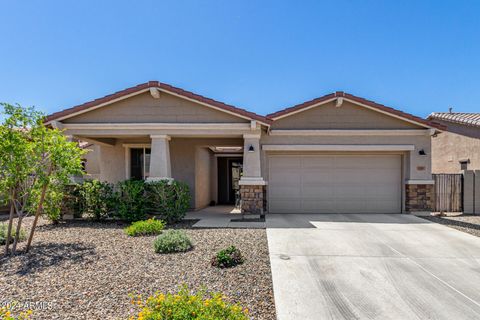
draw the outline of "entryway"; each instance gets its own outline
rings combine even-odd
[[[242,175],[243,169],[243,157],[217,157],[218,183],[218,205],[233,205],[238,208],[240,199],[240,191],[239,182]]]

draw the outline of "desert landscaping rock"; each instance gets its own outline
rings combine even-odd
[[[446,216],[442,217],[436,216],[422,217],[434,222],[442,224],[456,229],[476,236],[480,237],[480,215],[459,215],[457,216]]]
[[[276,319],[266,235],[265,229],[185,229],[194,244],[194,249],[184,253],[162,255],[154,253],[153,246],[154,236],[132,238],[123,233],[124,224],[113,222],[106,223],[74,221],[51,226],[43,220],[37,231],[31,252],[7,259],[0,258],[0,304],[9,301],[44,303],[43,308],[34,311],[35,319],[125,319],[134,311],[130,303],[129,293],[149,295],[156,291],[171,292],[178,290],[184,283],[194,290],[205,288],[212,291],[221,291],[232,300],[248,308],[253,319]],[[210,266],[210,259],[218,250],[233,244],[243,252],[246,260],[244,264],[230,269],[219,269]],[[27,218],[26,224],[31,223],[31,218]]]

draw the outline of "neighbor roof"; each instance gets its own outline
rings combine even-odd
[[[156,81],[151,81],[119,91],[101,98],[90,101],[83,104],[72,107],[59,112],[54,113],[46,117],[46,122],[67,118],[80,112],[84,112],[99,105],[108,103],[146,90],[150,88],[156,88],[170,92],[185,98],[190,99],[224,110],[228,112],[235,113],[241,116],[256,120],[265,124],[270,124],[271,120],[265,117],[246,110],[211,99],[167,84]]]
[[[446,112],[432,112],[428,117],[428,119],[433,120],[441,120],[454,123],[462,124],[470,126],[480,127],[480,113],[468,113]]]
[[[266,116],[274,120],[312,107],[339,98],[343,98],[351,101],[355,103],[361,104],[384,113],[399,117],[411,122],[415,122],[424,126],[436,128],[442,130],[446,129],[446,127],[440,124],[430,121],[424,119],[378,103],[341,91],[337,91],[337,92],[326,95],[282,110],[268,115]]]

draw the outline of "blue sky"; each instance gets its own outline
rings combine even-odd
[[[150,80],[158,80],[262,114],[266,114],[338,90],[342,90],[424,117],[433,111],[447,111],[450,105],[458,112],[480,112],[480,1],[180,1],[14,1],[0,0],[0,101],[34,105],[48,114]]]

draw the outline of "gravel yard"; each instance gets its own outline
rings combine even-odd
[[[204,286],[207,290],[219,291],[248,308],[253,319],[275,319],[275,312],[266,233],[264,229],[185,229],[195,245],[193,250],[185,253],[164,255],[154,253],[152,242],[154,237],[130,238],[123,233],[124,224],[113,222],[103,223],[74,221],[51,226],[43,221],[37,230],[31,252],[8,259],[0,258],[0,302],[17,301],[21,303],[36,302],[45,302],[43,310],[34,311],[35,319],[126,319],[132,312],[129,293],[151,294],[156,291],[175,291],[184,283],[192,289],[198,289]],[[210,259],[218,250],[233,244],[241,250],[247,260],[244,264],[231,269],[218,269],[210,266]],[[30,217],[26,223],[31,223]]]
[[[480,237],[480,215],[460,215],[456,216],[432,217],[434,216],[426,217],[422,217],[428,220],[448,226],[467,233]]]

